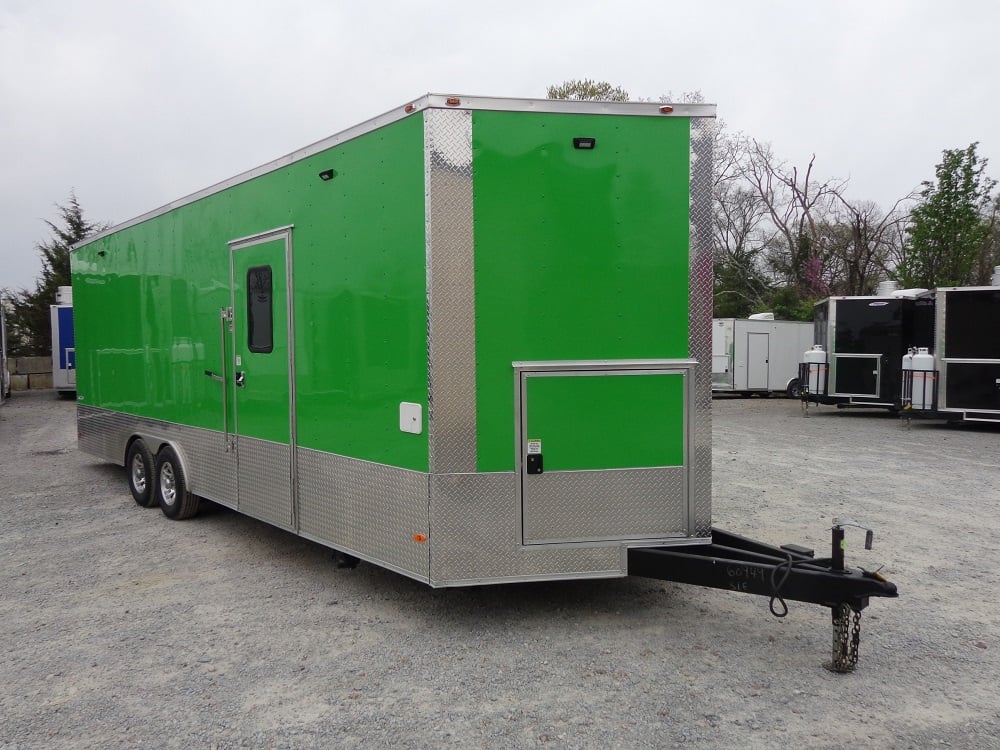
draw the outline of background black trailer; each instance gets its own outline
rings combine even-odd
[[[927,293],[921,301],[933,301],[934,317],[934,342],[929,348],[934,359],[919,367],[915,362],[912,372],[904,373],[903,398],[910,401],[913,415],[957,421],[1000,422],[1000,273],[994,275],[995,285],[983,287],[941,287]]]
[[[803,374],[801,380],[807,387],[803,390],[802,399],[809,402],[842,406],[882,407],[894,410],[901,408],[902,359],[910,348],[933,346],[934,300],[928,297],[889,296],[831,297],[816,304],[814,312],[814,341],[826,353],[825,366]]]

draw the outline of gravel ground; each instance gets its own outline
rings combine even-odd
[[[44,392],[18,395],[0,410],[0,623],[0,748],[213,748],[529,747],[862,748],[1000,748],[1000,604],[1000,429],[916,423],[907,431],[888,414],[822,408],[804,418],[798,402],[782,399],[719,399],[714,402],[714,514],[716,526],[774,543],[798,542],[826,554],[832,517],[851,516],[876,528],[874,551],[863,550],[863,531],[848,530],[848,563],[881,571],[900,586],[899,600],[875,599],[863,618],[860,664],[850,676],[826,672],[831,633],[828,609],[793,602],[785,619],[770,616],[765,598],[637,579],[546,583],[436,590],[371,565],[338,570],[327,549],[216,506],[179,524],[132,503],[122,470],[76,451],[73,403]]]

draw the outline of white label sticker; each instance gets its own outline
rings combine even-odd
[[[540,439],[529,439],[527,443],[527,455],[537,455],[542,453],[542,443]]]

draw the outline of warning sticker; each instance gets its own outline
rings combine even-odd
[[[542,453],[542,443],[540,439],[529,439],[527,442],[527,455],[536,455]]]

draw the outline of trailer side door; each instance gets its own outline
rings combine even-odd
[[[754,390],[767,390],[769,386],[769,334],[762,332],[748,332],[747,337],[747,389]]]
[[[690,365],[612,369],[563,369],[555,362],[550,369],[523,369],[519,374],[519,467],[524,544],[662,539],[685,535],[689,527],[689,415],[691,394]]]
[[[292,382],[291,311],[289,306],[288,271],[290,264],[290,230],[286,229],[231,242],[232,330],[232,379],[231,388],[237,461],[238,508],[242,512],[288,529],[294,529],[293,492],[293,445]]]

